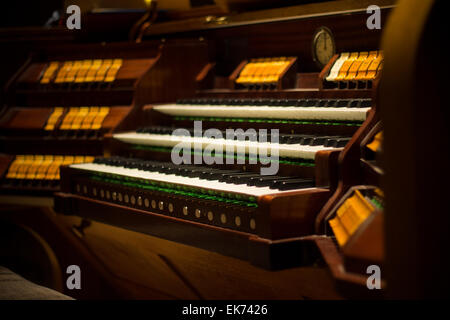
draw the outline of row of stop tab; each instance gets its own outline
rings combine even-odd
[[[78,163],[94,162],[94,157],[90,156],[76,155],[78,156],[68,155],[17,155],[11,164],[6,175],[6,179],[39,180],[59,180],[60,178],[59,168],[63,165],[68,165]]]
[[[377,51],[363,52],[347,52],[341,53],[332,66],[326,80],[334,82],[343,81],[363,81],[374,80],[383,68],[383,62],[384,58],[382,50]]]
[[[88,60],[64,61],[53,61],[49,63],[43,72],[40,81],[41,84],[58,83],[72,83],[95,82],[111,82],[115,80],[117,74],[123,63],[123,59],[98,59],[92,60],[86,59]]]
[[[63,130],[99,130],[105,118],[110,113],[110,108],[105,106],[101,107],[95,106],[89,107],[71,107],[69,108],[55,107],[48,119],[44,128],[47,131],[51,131],[56,129]]]

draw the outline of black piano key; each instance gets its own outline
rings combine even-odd
[[[276,188],[276,186],[280,183],[284,181],[291,180],[304,180],[306,179],[298,176],[293,176],[291,177],[284,177],[276,178],[272,179],[272,180],[269,186],[272,189]]]
[[[156,172],[158,171],[160,167],[160,163],[159,162],[149,161],[143,161],[139,167],[140,170],[151,172]]]
[[[331,137],[325,136],[317,136],[312,138],[309,145],[313,146],[324,145],[324,143]]]
[[[172,173],[173,174],[178,176],[191,177],[193,176],[193,171],[194,173],[195,166],[187,165],[178,165],[180,166],[176,166]]]
[[[168,127],[161,127],[159,132],[161,133],[159,134],[164,134],[171,135],[176,128]]]
[[[318,100],[314,99],[310,99],[306,101],[305,107],[317,107],[318,103]]]
[[[348,107],[350,101],[348,100],[338,100],[337,105],[336,103],[336,107],[340,108],[347,107]]]
[[[203,172],[215,171],[219,170],[218,169],[211,167],[202,166],[198,165],[183,165],[182,168],[184,171],[188,171],[189,170],[193,172],[198,172],[199,174]]]
[[[198,174],[198,178],[201,179],[213,181],[211,180],[217,180],[217,178],[219,174],[218,170],[210,169],[205,169],[203,170],[199,170]]]
[[[254,99],[242,99],[243,101],[243,105],[246,106],[250,106],[255,105],[254,103]]]
[[[361,100],[356,99],[352,99],[354,100],[351,100],[348,106],[350,108],[359,108],[360,106]]]
[[[150,127],[143,127],[142,129],[142,133],[153,133],[155,129],[156,128]]]
[[[329,147],[334,147],[336,148],[345,147],[345,145],[349,142],[351,138],[343,137],[331,137],[325,142],[324,146]]]
[[[282,144],[290,144],[289,141],[291,140],[291,136],[293,135],[281,134],[279,136],[279,143]]]
[[[135,131],[142,133],[161,134],[170,134],[173,132],[174,128],[170,127],[156,126],[153,126],[149,127],[142,127]]]
[[[177,166],[171,163],[162,163],[160,164],[155,166],[155,171],[160,172],[160,173],[171,174],[176,171]]]
[[[263,106],[268,104],[268,103],[267,99],[258,99],[254,100],[254,105],[257,106]]]
[[[245,105],[252,106],[257,106],[258,104],[258,99],[247,99],[247,104]]]
[[[303,136],[300,142],[300,145],[310,145],[310,144],[312,140],[313,138],[314,140],[314,136],[310,136],[306,135],[304,136]]]
[[[138,168],[139,166],[139,161],[133,160],[129,159],[131,160],[125,160],[123,161],[123,165],[121,165],[125,168],[131,169]]]
[[[116,166],[120,167],[123,166],[125,159],[121,158],[112,158],[110,159],[110,163],[112,166]]]
[[[247,175],[239,175],[235,178],[233,179],[233,183],[236,184],[247,184],[250,180],[250,179],[262,176],[258,173],[250,173]]]
[[[248,172],[243,172],[245,173],[239,172],[241,173],[230,174],[232,175],[227,175],[226,178],[224,178],[223,182],[235,184],[246,184],[247,182],[250,178],[259,176],[259,174]]]
[[[223,182],[228,182],[228,180],[232,177],[239,175],[248,174],[248,172],[239,171],[237,172],[222,172],[225,170],[220,170],[220,172],[216,176],[218,181]]]
[[[352,138],[339,138],[341,139],[337,139],[337,142],[336,147],[340,148],[341,147],[345,147],[347,144],[351,139]]]
[[[306,105],[306,101],[308,100],[302,99],[298,99],[296,105],[296,106],[301,107],[305,107]]]
[[[242,171],[237,170],[229,170],[211,169],[205,168],[201,173],[199,177],[200,179],[211,180],[209,181],[215,180],[219,180],[223,175],[236,174]]]
[[[324,145],[324,146],[329,147],[336,147],[337,143],[337,142],[336,138],[329,138],[331,139],[327,139],[327,140]]]
[[[318,104],[317,106],[320,107],[327,107],[328,101],[329,100],[322,100],[324,99],[320,100],[319,99]]]
[[[270,105],[270,100],[272,99],[265,98],[263,99],[259,99],[260,102],[257,102],[262,104],[260,105],[266,106]]]
[[[306,188],[314,187],[314,181],[309,179],[305,179],[299,178],[301,179],[292,179],[274,180],[270,186],[271,189],[277,189],[282,191],[295,189]]]
[[[363,108],[367,108],[372,106],[372,102],[371,99],[363,99],[362,101],[361,99],[360,107]]]
[[[287,144],[300,144],[301,140],[302,142],[303,137],[302,135],[294,134],[290,135],[288,135],[288,140],[284,142],[281,142],[281,135],[280,138],[280,143]]]
[[[197,177],[200,179],[209,180],[211,181],[216,179],[221,170],[213,168],[210,168],[203,167],[196,169],[192,170],[192,172],[191,176],[193,177]]]
[[[328,145],[329,141],[336,141],[337,139],[341,139],[345,137],[335,136],[322,136],[314,138],[314,142],[311,143],[311,145],[317,145],[330,146],[334,146],[332,145]],[[314,143],[316,144],[313,144]]]
[[[271,175],[264,176],[260,175],[256,177],[252,177],[248,180],[247,185],[252,186],[262,187],[265,186],[270,186],[273,180],[278,179],[283,179],[288,177],[284,177]]]
[[[234,101],[233,105],[240,106],[243,104],[243,100],[241,99],[234,99]]]
[[[94,158],[94,159],[93,163],[100,164],[105,164],[106,160],[105,162],[105,158],[101,157],[98,157]]]
[[[293,134],[289,136],[291,137],[287,143],[288,144],[295,144],[308,145],[310,144],[312,139],[316,137],[312,135],[298,134]]]
[[[327,107],[332,107],[330,108],[336,107],[337,101],[338,100],[331,99],[333,100],[328,100],[327,105]]]

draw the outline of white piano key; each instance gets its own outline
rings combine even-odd
[[[327,81],[334,81],[337,77],[342,66],[347,59],[350,55],[350,53],[346,52],[345,53],[341,53],[340,57],[336,60],[331,69],[329,74],[326,78]]]
[[[216,105],[186,105],[169,104],[154,106],[154,110],[173,116],[211,117],[243,118],[274,119],[303,120],[322,120],[351,121],[363,121],[367,118],[367,113],[370,108],[350,108],[344,107],[340,108],[332,107],[290,107],[254,106],[238,106]]]
[[[284,157],[304,159],[314,160],[317,152],[321,150],[334,150],[342,148],[337,148],[321,146],[307,146],[296,144],[286,144],[264,143],[248,141],[231,140],[184,136],[164,135],[144,133],[128,132],[130,133],[118,133],[113,135],[114,138],[123,142],[133,144],[153,146],[173,147],[182,142],[186,147],[193,149],[198,147],[203,149],[207,146],[213,148],[216,146],[223,149],[224,155],[227,149],[233,152],[239,152],[243,151],[247,154],[251,152],[258,152],[258,154],[264,154],[272,155],[278,153],[278,157]]]

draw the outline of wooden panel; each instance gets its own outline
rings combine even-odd
[[[141,241],[136,241],[136,234],[131,232],[114,228],[114,232],[109,231],[113,228],[97,223],[95,223],[84,232],[82,240],[95,255],[116,277],[139,285],[143,285],[164,293],[175,298],[193,299],[198,298],[183,281],[173,269],[165,261],[158,251],[155,252],[151,245],[144,246]]]
[[[18,79],[18,82],[32,83],[36,83],[40,80],[39,79],[47,64],[42,62],[40,63],[34,63],[30,64],[26,70],[22,73]]]
[[[109,113],[105,118],[102,124],[102,129],[108,130],[109,131],[117,126],[126,116],[130,111],[133,107],[111,107]]]
[[[123,61],[123,64],[117,73],[116,78],[118,81],[126,79],[135,79],[135,82],[142,77],[145,73],[149,71],[149,70],[156,61],[156,59],[127,59]]]
[[[372,215],[354,235],[353,234],[343,249],[344,258],[346,267],[348,271],[366,275],[366,270],[369,265],[374,264],[380,266],[381,269],[384,269],[384,245],[385,247],[384,238],[384,213],[378,212]]]
[[[51,108],[40,108],[28,109],[14,108],[9,111],[14,113],[14,115],[4,128],[7,129],[25,129],[30,130],[37,129],[43,129],[53,109]]]
[[[368,16],[365,9],[357,12],[341,14],[321,15],[312,17],[285,19],[272,19],[263,23],[247,24],[243,23],[233,26],[221,25],[208,29],[198,30],[194,32],[176,33],[177,37],[203,36],[211,45],[211,54],[218,67],[218,75],[228,75],[237,67],[240,62],[249,58],[281,56],[296,56],[299,60],[298,72],[321,72],[314,62],[312,55],[311,45],[314,33],[320,26],[326,26],[331,30],[335,38],[336,52],[353,51],[365,51],[379,49],[382,30],[369,30],[366,25]],[[381,12],[382,25],[384,25],[390,12],[390,8],[383,8]],[[156,29],[149,28],[149,33],[153,33]],[[170,38],[176,36],[167,34],[164,36]]]
[[[102,260],[105,266],[121,278],[148,287],[159,286],[153,289],[167,292],[179,298],[188,299],[196,298],[209,299],[302,299],[306,298],[339,299],[339,295],[334,289],[334,284],[327,270],[319,267],[305,267],[279,271],[266,271],[239,260],[223,256],[219,254],[111,226],[92,221],[92,225],[84,230],[83,243]],[[171,281],[172,277],[168,275],[169,270],[184,286],[180,290]],[[79,225],[79,218],[58,216],[58,218]],[[160,263],[155,261],[163,261],[168,269],[153,267]]]
[[[265,225],[268,238],[272,239],[289,238],[289,237],[302,236],[313,234],[314,224],[315,217],[317,213],[327,200],[330,194],[328,189],[318,189],[294,191],[273,196],[265,196],[259,201],[261,208],[262,215],[266,215],[265,207],[269,206],[268,212],[268,217],[260,217],[265,220]]]
[[[135,104],[140,105],[151,102],[162,102],[173,101],[179,98],[183,98],[189,95],[193,95],[196,89],[195,78],[205,64],[208,60],[208,52],[207,43],[201,39],[195,38],[193,39],[182,39],[175,41],[169,41],[165,42],[161,49],[161,56],[147,74],[142,77],[139,88],[136,93]]]
[[[0,154],[0,180],[5,175],[10,165],[14,158],[13,156],[2,154]]]
[[[311,246],[311,240],[306,237],[301,237],[278,240],[266,239],[247,232],[229,229],[192,220],[188,220],[172,215],[159,214],[154,212],[132,207],[128,207],[112,202],[107,202],[67,193],[56,193],[55,198],[55,210],[60,213],[78,216],[131,230],[193,246],[248,261],[263,268],[270,269],[288,268],[294,266],[311,264],[317,255],[315,248]],[[61,190],[66,191],[71,189],[69,180],[63,177]],[[294,252],[299,253],[292,255],[288,252]]]

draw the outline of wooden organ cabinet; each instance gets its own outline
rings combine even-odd
[[[366,28],[368,1],[359,7],[340,11],[295,13],[301,6],[292,8],[292,17],[267,19],[269,10],[253,15],[232,15],[224,18],[192,19],[186,22],[161,22],[141,31],[142,42],[56,48],[33,56],[9,83],[7,101],[0,123],[2,149],[1,192],[54,193],[54,221],[73,238],[73,247],[82,252],[83,268],[94,271],[117,297],[177,299],[285,299],[363,297],[383,297],[387,283],[383,272],[380,290],[367,290],[367,278],[373,267],[386,268],[384,233],[385,207],[383,138],[384,126],[380,114],[379,85],[383,80],[385,52],[381,46],[382,30]],[[49,172],[58,155],[59,174],[50,175],[60,183],[47,183],[41,174],[44,164]],[[395,8],[390,1],[380,1],[382,25]],[[102,294],[101,286],[95,281],[85,288]]]

